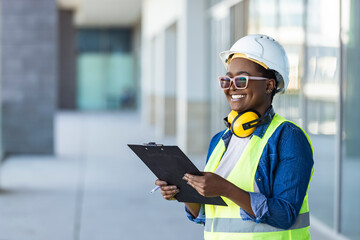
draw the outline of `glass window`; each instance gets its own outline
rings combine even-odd
[[[77,105],[79,109],[86,110],[102,110],[107,109],[112,110],[130,108],[134,108],[136,103],[136,95],[134,77],[134,57],[131,51],[132,49],[131,42],[132,30],[127,28],[121,29],[107,29],[83,28],[77,30],[77,48],[78,52],[77,61]]]
[[[97,52],[108,53],[108,52],[112,53],[116,52],[125,53],[129,53],[131,50],[131,44],[132,30],[127,28],[121,29],[100,29],[88,28],[84,28],[77,31],[77,39],[78,51],[81,53],[90,52],[94,53]]]
[[[277,14],[277,5],[275,0],[254,0],[249,2],[249,34],[255,34],[262,33],[266,34],[275,38],[276,30],[278,24],[277,19],[278,21]]]
[[[287,27],[294,28],[303,28],[303,2],[305,1],[293,0],[280,0],[279,3],[279,25],[283,28]]]
[[[212,6],[224,0],[209,0],[208,3],[211,7]]]
[[[310,210],[314,216],[330,227],[333,227],[334,217],[334,182],[336,147],[336,107],[338,103],[339,75],[340,64],[338,60],[339,54],[339,16],[339,0],[309,0],[307,8],[307,22],[306,63],[305,67],[306,71],[305,81],[303,90],[305,106],[304,127],[308,132],[314,146],[315,164],[315,171],[309,191]]]
[[[303,0],[293,0],[289,1],[281,0],[255,0],[250,2],[249,13],[249,33],[251,34],[264,33],[278,40],[284,47],[288,55],[290,68],[290,82],[288,87],[287,94],[280,96],[275,96],[273,105],[277,113],[298,124],[302,125],[301,108],[300,84],[301,74],[301,67],[303,64],[304,34],[303,23]]]
[[[360,107],[359,109],[360,97],[359,93],[360,87],[360,83],[359,79],[360,73],[360,69],[358,65],[360,61],[360,53],[359,49],[360,41],[360,29],[359,27],[360,17],[359,13],[360,9],[360,1],[355,0],[342,1],[343,17],[343,24],[342,28],[344,49],[343,47],[343,80],[344,78],[343,86],[344,90],[343,103],[343,148],[342,180],[341,223],[341,232],[351,239],[359,239],[360,233],[360,189],[359,185],[360,179],[360,133],[359,129],[360,115]]]

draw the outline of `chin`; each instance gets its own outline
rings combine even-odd
[[[231,106],[231,109],[238,112],[242,112],[247,110],[247,108],[243,107],[235,106]]]

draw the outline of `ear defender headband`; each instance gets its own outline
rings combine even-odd
[[[274,113],[275,115],[273,108],[271,108],[269,114],[263,117],[259,117],[261,116],[256,112],[252,110],[247,111],[240,113],[237,112],[232,110],[229,114],[224,120],[225,121],[225,125],[229,128],[234,135],[238,137],[243,138],[250,136],[255,130],[258,126],[265,124],[271,121],[273,117]]]

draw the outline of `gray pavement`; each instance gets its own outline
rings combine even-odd
[[[183,204],[173,201],[169,202],[162,199],[159,192],[150,196],[149,191],[153,188],[155,177],[135,155],[127,147],[126,143],[142,143],[155,140],[176,143],[171,139],[156,140],[154,131],[148,127],[140,125],[140,116],[135,112],[111,113],[85,113],[61,112],[56,115],[56,156],[17,156],[9,157],[2,165],[0,175],[0,240],[98,240],[133,239],[203,239],[203,227],[187,220],[183,210]],[[195,156],[191,159],[201,168],[203,164],[203,156]]]

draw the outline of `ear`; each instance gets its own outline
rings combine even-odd
[[[274,89],[275,89],[276,85],[276,80],[274,79],[270,79],[266,80],[266,92],[267,94],[271,94]]]

